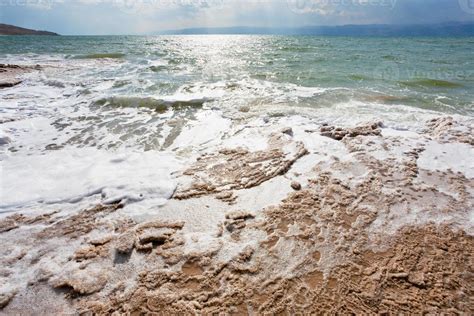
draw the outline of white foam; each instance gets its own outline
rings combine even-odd
[[[202,111],[195,115],[197,120],[192,122],[184,128],[173,144],[171,148],[177,150],[182,150],[188,147],[198,147],[211,143],[219,143],[226,131],[228,131],[231,125],[231,121],[222,117],[217,111]]]
[[[12,208],[23,207],[33,203],[76,203],[85,197],[95,195],[104,203],[122,200],[135,201],[154,198],[157,204],[162,204],[173,195],[175,187],[171,174],[179,168],[179,163],[170,153],[156,152],[135,152],[131,151],[109,152],[90,148],[88,149],[72,149],[48,152],[47,154],[26,156],[10,156],[2,162],[1,197],[0,209],[7,211]]]

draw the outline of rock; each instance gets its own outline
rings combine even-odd
[[[7,232],[14,229],[18,228],[19,226],[15,219],[8,217],[3,220],[0,221],[0,233]]]
[[[21,83],[22,83],[22,81],[18,79],[14,78],[8,78],[6,79],[2,79],[0,82],[0,88],[4,88],[13,87]]]
[[[455,142],[466,143],[474,146],[474,125],[455,120],[453,117],[448,116],[446,117],[441,117],[433,119],[427,122],[425,132],[441,143],[446,143]]]
[[[52,281],[52,286],[55,288],[71,288],[75,292],[82,295],[89,295],[98,292],[104,288],[108,281],[108,273],[104,270],[96,270],[98,271],[90,270],[75,270],[66,274]]]
[[[15,296],[16,295],[16,291],[11,291],[7,292],[0,292],[0,310],[7,306],[10,302]]]
[[[108,245],[104,244],[105,245],[100,245],[96,246],[92,245],[88,245],[84,247],[78,249],[74,254],[73,258],[78,262],[80,262],[99,257],[103,257],[104,258],[108,256],[109,254],[109,249]]]
[[[250,111],[250,107],[248,106],[241,106],[239,109],[240,112],[246,113]]]
[[[109,235],[101,237],[94,239],[92,239],[88,242],[92,245],[96,246],[100,246],[104,245],[108,243],[112,240],[113,236]]]
[[[288,127],[283,129],[280,131],[284,134],[286,134],[292,137],[293,137],[294,134],[292,128],[290,127]]]
[[[245,262],[250,260],[255,251],[255,249],[250,246],[246,246],[237,256],[233,258],[233,261],[241,262]]]
[[[255,217],[254,215],[248,212],[242,211],[234,211],[226,214],[226,219],[235,220],[240,220],[240,219],[244,220],[251,219]]]
[[[0,88],[5,88],[12,87],[21,83],[23,81],[18,78],[18,77],[23,74],[29,71],[26,66],[24,67],[16,65],[0,64]]]
[[[123,254],[127,254],[131,252],[133,250],[135,242],[136,237],[134,233],[132,232],[126,232],[121,235],[118,238],[115,243],[115,247],[116,251]]]
[[[142,234],[138,237],[140,244],[145,245],[151,243],[155,243],[160,245],[163,244],[174,234],[175,230],[166,228],[164,229],[155,229],[147,231]]]
[[[362,125],[352,128],[345,128],[330,126],[322,126],[320,129],[321,135],[334,139],[339,141],[347,137],[353,138],[359,136],[380,136],[381,132],[380,128],[383,124],[380,122]]]
[[[183,228],[185,223],[185,222],[181,221],[173,222],[169,222],[157,220],[156,221],[152,221],[146,222],[141,224],[136,227],[136,231],[139,233],[143,232],[148,229],[157,228],[155,229],[162,228],[170,228],[175,230],[179,230]]]
[[[98,205],[90,209],[79,212],[57,222],[53,225],[47,227],[38,233],[36,237],[42,238],[65,237],[76,239],[89,233],[93,230],[104,226],[106,225],[97,220],[123,207],[123,205],[118,203],[119,204],[105,205]]]
[[[224,202],[226,202],[230,204],[234,204],[237,198],[238,197],[234,195],[233,191],[224,191],[219,193],[214,197]]]
[[[184,222],[174,222],[150,221],[137,225],[134,230],[128,231],[119,236],[115,242],[115,249],[120,254],[129,254],[134,248],[139,251],[149,252],[158,246],[162,246],[166,244],[166,247],[175,247],[179,242],[178,238],[174,237],[176,231],[182,229],[184,225]]]
[[[408,282],[420,288],[425,288],[426,286],[426,284],[424,278],[424,274],[420,272],[418,273],[411,273],[408,277]]]
[[[301,189],[302,187],[300,183],[295,181],[294,180],[291,184],[291,188],[295,190],[296,191],[302,190]]]
[[[246,221],[255,217],[254,215],[248,212],[242,211],[234,211],[226,214],[226,219],[224,223],[224,225],[227,231],[231,233],[238,231],[246,227]]]

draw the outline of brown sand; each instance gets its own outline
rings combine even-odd
[[[181,271],[175,272],[151,268],[140,273],[137,286],[128,292],[119,288],[107,300],[83,298],[78,300],[84,311],[91,311],[98,314],[123,313],[137,314],[158,312],[176,314],[213,314],[220,313],[245,314],[253,312],[258,314],[299,313],[305,314],[322,312],[347,314],[404,313],[473,313],[473,272],[474,246],[473,239],[460,232],[454,232],[444,227],[437,228],[430,226],[423,228],[406,228],[398,234],[393,246],[384,252],[376,253],[366,251],[353,255],[349,261],[334,270],[325,278],[321,271],[309,268],[320,259],[318,252],[307,256],[308,271],[286,277],[280,276],[278,270],[269,271],[264,258],[258,256],[253,249],[248,248],[227,264],[211,265],[198,261],[185,264]],[[259,251],[272,255],[271,251],[263,247]],[[268,278],[268,273],[273,273],[273,277]]]

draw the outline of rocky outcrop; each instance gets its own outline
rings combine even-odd
[[[456,142],[466,143],[474,146],[474,124],[465,124],[458,122],[452,117],[448,116],[449,117],[442,117],[433,119],[426,123],[427,127],[426,132],[432,136],[436,140],[443,143]]]
[[[320,128],[321,135],[332,138],[336,140],[341,140],[347,137],[351,138],[359,136],[379,136],[381,133],[381,123],[373,123],[371,124],[363,125],[352,128],[344,128],[332,126],[327,125]]]
[[[33,70],[39,70],[40,66],[31,67],[29,66],[24,66],[4,64],[0,64],[0,88],[6,88],[15,86],[21,83],[22,81],[20,77],[24,74]]]

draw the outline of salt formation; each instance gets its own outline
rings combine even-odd
[[[191,177],[190,184],[185,184],[180,187],[174,195],[174,199],[187,199],[209,194],[213,194],[218,193],[217,198],[226,201],[232,202],[232,192],[228,191],[251,188],[257,186],[266,181],[279,175],[286,173],[295,161],[307,154],[307,151],[302,143],[291,139],[290,130],[284,129],[280,133],[276,133],[270,136],[267,149],[253,152],[243,148],[231,149],[221,149],[218,153],[213,153],[200,157],[196,163],[184,172],[185,176]]]

